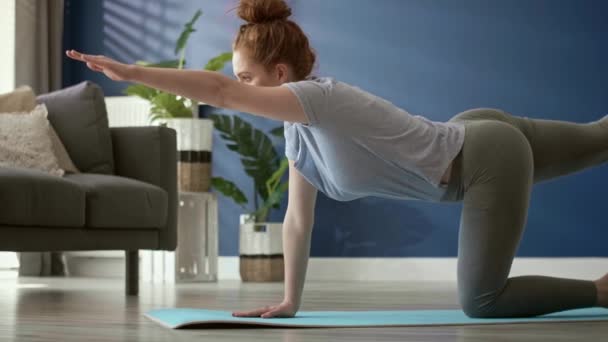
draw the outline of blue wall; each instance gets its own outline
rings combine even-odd
[[[608,2],[601,0],[512,0],[506,1],[452,0],[291,0],[294,17],[308,35],[320,61],[316,74],[332,76],[383,97],[412,113],[443,122],[459,112],[476,107],[495,107],[523,116],[583,122],[595,120],[608,113],[608,23],[605,19]],[[184,24],[198,7],[204,11],[187,53],[190,68],[202,68],[211,57],[230,49],[230,44],[241,21],[231,9],[237,1],[102,0],[86,1],[67,0],[65,46],[132,62],[139,59],[156,60],[173,57],[174,41]],[[355,257],[456,256],[461,203],[449,204],[390,200],[372,197],[348,202],[335,202],[319,192],[311,256]],[[527,226],[517,256],[608,256],[608,220],[604,212],[608,209],[608,164],[534,186]],[[227,148],[215,132],[212,173],[234,180],[243,190],[250,191],[252,184],[242,170],[238,156]],[[220,255],[238,255],[238,217],[241,209],[230,200],[220,195]],[[107,95],[118,95],[127,84],[114,82],[90,71],[81,64],[66,59],[64,66],[65,86],[89,79],[102,85]],[[282,123],[234,112],[262,129],[268,130]],[[269,218],[274,221],[282,221],[286,203]],[[282,139],[276,139],[277,151],[282,154],[284,147]],[[232,76],[230,64],[223,72]]]

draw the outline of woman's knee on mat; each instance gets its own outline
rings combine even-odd
[[[480,292],[482,291],[474,291],[465,289],[463,290],[459,290],[459,300],[463,311],[469,318],[484,318],[499,317],[501,313],[500,312],[496,302],[502,291],[502,289],[497,289],[490,291]]]

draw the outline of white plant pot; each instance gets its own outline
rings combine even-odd
[[[177,136],[178,164],[178,182],[180,191],[201,192],[205,192],[210,191],[212,148],[213,120],[202,118],[172,118],[164,120],[167,126],[176,130]]]
[[[247,214],[241,214],[240,219],[239,242],[239,255],[240,273],[242,281],[255,282],[271,282],[284,280],[284,261],[282,243],[282,222],[253,222]]]

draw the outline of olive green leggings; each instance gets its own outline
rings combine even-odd
[[[539,119],[516,116],[497,109],[487,108],[476,108],[458,114],[448,121],[464,121],[466,128],[465,139],[462,149],[455,160],[446,194],[441,201],[463,201],[463,207],[460,221],[457,270],[459,299],[463,310],[469,317],[521,317],[534,316],[564,310],[596,306],[597,290],[593,281],[532,275],[526,276],[508,277],[512,263],[526,224],[531,187],[535,183],[574,173],[608,161],[608,115],[597,121],[586,123]]]

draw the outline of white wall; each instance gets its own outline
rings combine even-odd
[[[0,0],[0,7],[1,18],[0,23],[0,41],[2,45],[0,48],[0,93],[4,93],[12,91],[15,87],[15,43],[15,0]]]
[[[18,268],[19,263],[15,252],[0,252],[0,269],[13,269]]]
[[[2,18],[0,21],[0,41],[3,45],[0,49],[0,93],[4,93],[12,91],[14,87],[15,72],[14,74],[15,60],[14,52],[15,42],[15,0],[2,0],[0,3],[0,11]],[[16,267],[18,263],[15,252],[0,252],[0,269],[11,268]]]

